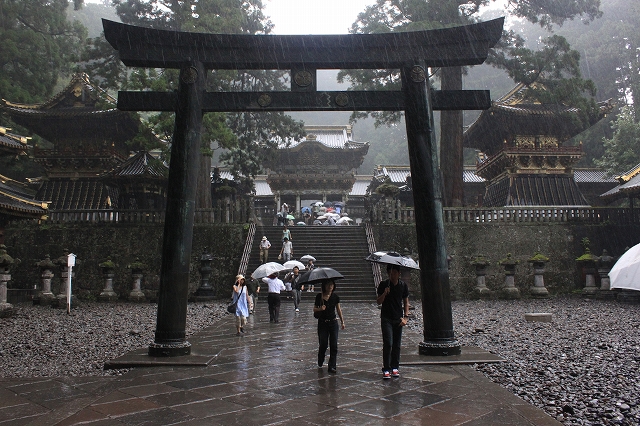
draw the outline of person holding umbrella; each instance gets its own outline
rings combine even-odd
[[[381,281],[377,288],[377,302],[381,307],[381,326],[383,341],[383,379],[387,379],[400,376],[399,369],[402,329],[407,323],[409,312],[409,304],[408,300],[409,292],[407,284],[403,281],[399,279],[400,275],[400,265],[396,264],[387,264],[387,269],[388,279]]]
[[[261,279],[268,285],[268,306],[270,319],[270,323],[271,322],[279,323],[279,313],[281,301],[280,296],[280,292],[285,289],[284,283],[278,277],[277,272]]]
[[[299,305],[301,301],[301,293],[304,289],[304,284],[299,283],[301,276],[299,273],[299,266],[294,266],[291,273],[287,274],[284,281],[290,283],[292,290],[294,306],[295,312],[299,312]]]
[[[317,268],[304,274],[300,279],[301,284],[309,284],[317,282],[321,283],[322,292],[317,294],[314,303],[314,317],[318,319],[318,323],[317,330],[319,342],[318,355],[318,367],[322,368],[325,358],[327,348],[329,348],[330,356],[328,364],[328,369],[329,373],[336,373],[338,348],[337,346],[339,326],[337,320],[340,319],[340,326],[344,331],[345,327],[344,317],[340,305],[340,300],[337,294],[335,294],[335,280],[339,279],[344,277],[340,273],[331,268]]]

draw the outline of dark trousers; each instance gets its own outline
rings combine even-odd
[[[268,306],[269,310],[270,322],[279,322],[279,313],[281,301],[279,293],[268,293]]]
[[[301,290],[293,289],[292,292],[294,304],[294,308],[297,309],[299,308],[299,305],[301,301]]]
[[[381,326],[383,342],[383,370],[388,371],[399,368],[402,331],[403,328],[400,324],[400,320],[390,320],[385,318],[381,318]]]
[[[337,346],[338,340],[339,325],[337,320],[327,322],[321,318],[318,322],[318,327],[317,329],[319,341],[318,360],[318,365],[321,366],[324,361],[327,348],[328,346],[330,349],[330,356],[328,366],[331,370],[336,368],[338,348]]]

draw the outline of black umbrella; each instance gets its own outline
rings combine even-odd
[[[389,264],[394,265],[398,265],[402,267],[414,269],[420,269],[417,263],[411,258],[407,256],[403,256],[396,252],[386,252],[382,251],[380,252],[375,252],[370,254],[365,260],[376,263]]]
[[[328,280],[333,280],[340,279],[344,278],[342,274],[331,268],[325,267],[320,267],[312,270],[302,275],[299,280],[299,284],[308,283],[314,283],[323,281]]]

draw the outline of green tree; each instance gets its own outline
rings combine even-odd
[[[636,112],[632,106],[626,106],[621,109],[616,121],[611,124],[614,131],[612,139],[603,139],[605,152],[602,158],[594,161],[597,165],[606,169],[611,175],[624,173],[640,163],[640,144],[637,143],[640,139],[640,124]]]
[[[490,0],[377,0],[376,4],[368,7],[358,17],[351,30],[352,33],[377,33],[395,31],[409,31],[433,29],[468,24],[474,22],[481,6],[489,4]],[[462,206],[463,198],[462,166],[463,162],[462,135],[463,115],[461,111],[442,111],[440,121],[440,132],[441,168],[444,176],[445,206]],[[516,17],[523,18],[549,29],[554,25],[559,25],[576,16],[582,16],[590,20],[599,16],[599,0],[556,0],[552,2],[545,0],[514,0],[509,2],[507,11]],[[389,70],[359,71],[342,71],[338,78],[350,81],[354,90],[384,88],[395,89],[399,88],[399,79],[396,73]],[[440,84],[443,90],[461,90],[463,70],[460,66],[439,69]],[[371,113],[357,113],[352,116],[353,121],[370,114],[376,118],[377,125],[398,121],[399,114]],[[505,33],[505,39],[520,44],[515,46],[505,43],[500,47],[505,58],[518,52],[509,53],[512,48],[522,49],[521,39],[510,33]]]
[[[71,1],[67,0],[0,0],[0,73],[0,93],[3,98],[16,102],[31,103],[41,101],[51,96],[60,76],[71,73],[74,64],[79,58],[87,30],[77,21],[71,22],[67,21],[66,10],[71,3],[77,8],[81,7],[82,0]]]
[[[260,170],[265,155],[268,155],[277,137],[284,141],[292,137],[302,137],[302,124],[281,113],[252,114],[248,113],[234,114],[209,113],[204,116],[202,139],[202,157],[197,206],[206,207],[211,205],[209,188],[210,184],[211,156],[214,150],[222,148],[227,151],[221,157],[238,177],[250,182]],[[262,0],[198,0],[180,1],[140,0],[112,0],[121,20],[125,23],[159,29],[195,32],[249,34],[268,34],[274,25],[262,13]],[[175,89],[178,75],[176,70],[137,69],[132,72],[113,62],[118,62],[114,52],[103,41],[95,40],[86,64],[104,77],[106,86],[137,90],[149,89],[165,91]],[[207,90],[285,90],[286,74],[282,72],[252,71],[207,71]],[[173,113],[153,114],[148,120],[158,134],[170,135],[173,125]]]

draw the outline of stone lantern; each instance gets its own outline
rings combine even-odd
[[[487,297],[492,293],[486,285],[485,277],[487,272],[487,267],[490,263],[483,255],[479,255],[472,259],[471,264],[475,267],[476,279],[476,286],[474,290],[475,295],[481,297]]]
[[[210,276],[212,272],[211,264],[214,258],[208,251],[206,246],[205,249],[200,259],[200,266],[199,270],[201,278],[199,287],[194,294],[193,298],[197,301],[207,301],[215,298],[215,292],[210,283]]]
[[[543,276],[545,269],[546,262],[548,262],[549,258],[539,252],[535,252],[535,253],[528,261],[532,265],[534,273],[534,285],[530,289],[531,296],[539,298],[545,298],[549,296],[549,293],[544,284],[544,278]]]
[[[51,305],[55,299],[55,296],[51,290],[51,286],[52,278],[54,277],[53,270],[55,266],[51,260],[49,254],[47,254],[44,259],[34,264],[40,269],[41,275],[41,281],[42,289],[36,295],[33,300],[33,304],[47,305]]]
[[[584,250],[584,254],[577,258],[576,261],[582,265],[582,269],[585,274],[585,286],[583,289],[582,294],[586,296],[595,296],[597,291],[595,275],[596,273],[596,264],[598,260],[598,257],[592,254],[589,247],[590,243],[589,238],[583,238],[582,243]]]
[[[504,287],[501,292],[503,297],[507,299],[520,299],[521,296],[520,291],[515,285],[515,280],[514,278],[516,265],[520,262],[512,258],[512,254],[508,253],[505,259],[502,259],[498,264],[504,267],[505,279]]]
[[[110,256],[103,262],[98,265],[102,270],[105,281],[105,285],[103,291],[100,293],[99,298],[100,301],[109,302],[114,302],[118,299],[118,295],[114,292],[113,287],[113,283],[114,271],[117,265],[113,262]]]
[[[615,297],[615,293],[611,291],[610,286],[610,282],[609,273],[615,261],[615,258],[609,255],[606,249],[603,249],[602,255],[598,257],[597,264],[597,271],[600,277],[601,285],[599,289],[596,294],[597,298],[604,299],[612,299]]]
[[[146,267],[146,265],[140,262],[139,258],[136,258],[135,262],[128,265],[127,264],[127,268],[131,270],[133,281],[132,290],[129,295],[129,301],[136,302],[141,302],[146,300],[145,296],[141,289],[141,281],[143,277],[143,271]]]
[[[11,278],[10,269],[14,263],[14,259],[8,255],[5,244],[0,244],[0,317],[12,316],[13,312],[13,306],[7,302],[7,285]]]

